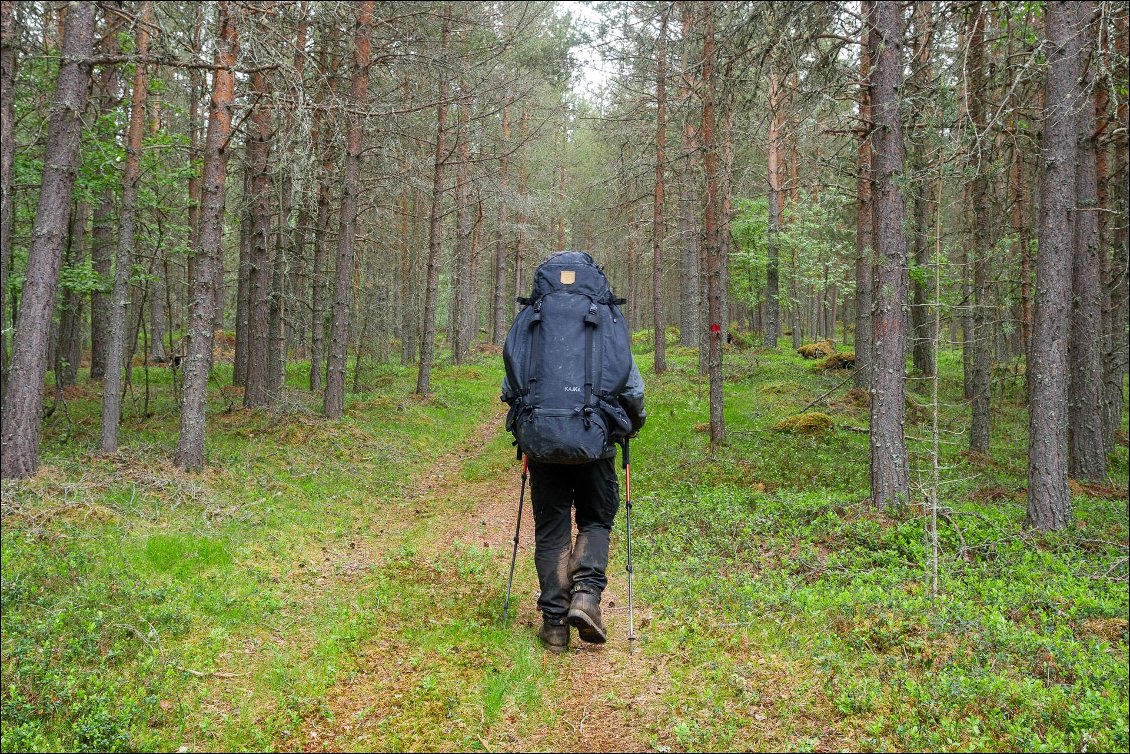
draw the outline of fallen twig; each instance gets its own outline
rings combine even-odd
[[[173,664],[173,668],[199,678],[203,678],[211,676],[221,678],[230,678],[246,676],[246,673],[233,673],[225,671],[199,671]]]

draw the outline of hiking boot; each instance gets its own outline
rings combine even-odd
[[[586,642],[593,643],[605,643],[607,638],[605,629],[602,623],[599,605],[600,599],[598,595],[583,591],[577,591],[573,595],[567,618],[568,624],[576,628],[581,639]]]
[[[537,635],[547,650],[556,653],[561,653],[567,650],[569,642],[569,625],[564,622],[543,618],[543,623]]]

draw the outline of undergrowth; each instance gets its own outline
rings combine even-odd
[[[41,474],[3,487],[2,576],[2,750],[270,749],[306,746],[323,726],[336,748],[479,749],[501,729],[518,748],[526,735],[568,722],[551,698],[570,667],[568,658],[544,658],[528,625],[497,622],[509,556],[505,546],[432,548],[437,517],[466,516],[454,502],[413,492],[441,459],[457,457],[467,484],[514,474],[513,450],[502,435],[469,453],[469,437],[497,412],[500,358],[482,354],[470,366],[437,368],[428,400],[411,397],[411,368],[371,367],[364,392],[348,396],[346,418],[332,423],[316,415],[320,400],[302,389],[306,365],[292,363],[282,410],[245,412],[229,387],[230,367],[217,367],[211,395],[206,470],[190,476],[171,467],[178,415],[166,370],[151,369],[150,416],[128,398],[119,457],[98,456],[98,389],[76,390],[46,423]],[[795,352],[734,349],[727,354],[727,444],[713,452],[708,446],[706,388],[693,350],[672,347],[667,375],[653,376],[647,353],[641,355],[650,419],[633,446],[634,550],[643,659],[662,670],[662,694],[647,716],[646,738],[666,749],[1127,750],[1127,448],[1112,453],[1109,485],[1075,487],[1075,527],[1049,536],[1023,530],[1027,418],[1020,383],[996,385],[991,457],[964,454],[968,408],[960,397],[961,363],[957,353],[943,353],[940,593],[931,597],[921,487],[928,479],[928,384],[912,379],[907,426],[916,489],[912,506],[880,514],[867,505],[867,404],[838,390],[814,408],[833,422],[822,435],[789,434],[772,429],[844,379],[839,372],[820,373]],[[365,676],[365,715],[337,721],[332,702]],[[622,519],[618,519],[610,570],[623,567]],[[518,582],[533,582],[529,553],[523,553]]]

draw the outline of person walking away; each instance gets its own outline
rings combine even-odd
[[[553,254],[536,271],[533,290],[510,330],[503,353],[506,370],[501,397],[510,407],[505,428],[514,434],[520,452],[527,455],[535,523],[535,563],[541,589],[537,604],[544,618],[538,635],[548,650],[558,652],[568,649],[571,625],[583,641],[602,644],[607,639],[599,605],[605,588],[610,533],[619,505],[619,486],[615,469],[615,444],[636,435],[646,422],[643,381],[631,353],[628,326],[602,270],[586,252],[566,251]],[[574,515],[577,531],[575,541],[572,535]]]

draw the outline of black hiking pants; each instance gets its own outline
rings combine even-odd
[[[535,521],[535,562],[541,590],[538,605],[546,618],[554,622],[565,621],[573,591],[585,591],[600,596],[607,584],[606,571],[608,559],[610,531],[619,505],[619,488],[614,457],[584,464],[568,465],[529,462],[532,504]],[[573,544],[571,512],[574,508],[578,533]]]

